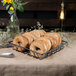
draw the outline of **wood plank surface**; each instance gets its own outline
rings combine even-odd
[[[36,25],[37,20],[38,21],[42,22],[40,23],[42,24],[46,27],[60,27],[60,20],[59,19],[61,7],[61,2],[62,0],[23,0],[24,1],[29,1],[29,3],[28,4],[24,6],[25,11],[22,13],[21,14],[18,10],[17,12],[19,19],[20,23],[20,27],[30,27]],[[63,0],[64,2],[65,4],[65,13],[66,15],[65,16],[64,27],[67,27],[65,28],[70,27],[76,27],[76,0]],[[2,4],[0,4],[0,27],[6,27],[4,26],[8,25],[8,20],[9,16],[7,12],[6,10],[5,12],[5,7],[2,6]]]
[[[28,27],[35,26],[38,20],[43,26],[48,27],[58,27],[59,25],[59,20],[57,19],[46,19],[48,20],[44,19],[19,19],[20,23],[20,27]],[[8,19],[6,18],[2,18],[4,19],[0,19],[0,27],[7,26],[8,24]]]

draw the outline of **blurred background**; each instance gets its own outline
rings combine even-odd
[[[61,21],[60,17],[61,7],[61,3],[64,2],[64,10],[65,16],[64,14],[65,18],[64,16],[63,29],[66,31],[76,31],[76,0],[22,0],[25,1],[29,1],[29,2],[28,4],[24,6],[25,11],[23,13],[18,11],[17,10],[17,15],[20,22],[20,28],[24,28],[24,29],[28,27],[29,29],[31,26],[35,26],[38,20],[44,27],[45,28],[50,29],[61,28]],[[6,8],[2,6],[0,2],[0,28],[4,29],[7,25],[8,27],[8,23],[9,17],[8,12],[4,9]]]

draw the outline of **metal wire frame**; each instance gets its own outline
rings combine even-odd
[[[57,52],[61,51],[64,48],[65,45],[68,45],[67,41],[62,41],[62,43],[59,46],[56,47],[57,48],[52,49],[42,54],[36,51],[32,51],[31,49],[28,48],[26,48],[19,45],[13,44],[12,42],[9,42],[9,44],[11,44],[12,46],[17,46],[18,47],[24,48],[25,50],[28,50],[24,52],[21,52],[25,54],[25,53],[28,54],[29,56],[36,58],[36,59],[39,59],[42,60],[42,59],[46,58],[54,54]],[[33,55],[30,54],[30,50],[33,53]],[[27,52],[27,51],[29,51]]]

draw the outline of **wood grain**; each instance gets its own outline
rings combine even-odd
[[[41,21],[39,22],[45,26],[46,27],[50,27],[48,28],[55,27],[60,27],[60,23],[59,16],[60,16],[61,4],[62,0],[22,0],[25,1],[29,1],[29,3],[28,4],[24,6],[25,11],[22,13],[21,13],[18,11],[17,11],[20,23],[20,27],[30,27],[36,25],[36,22],[39,21]],[[76,12],[76,0],[63,0],[65,4],[65,15],[66,13],[65,17],[64,26],[66,29],[67,27],[71,28],[72,27],[76,27],[76,17],[75,13],[71,13],[71,11]],[[8,25],[8,18],[9,16],[6,12],[8,11],[5,11],[5,7],[2,6],[2,4],[0,4],[0,27],[4,27]]]

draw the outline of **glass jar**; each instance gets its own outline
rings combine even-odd
[[[13,37],[19,33],[20,31],[19,26],[19,22],[18,18],[16,14],[16,10],[14,13],[15,14],[10,15],[9,25],[7,27],[7,31],[11,36],[12,37]]]

